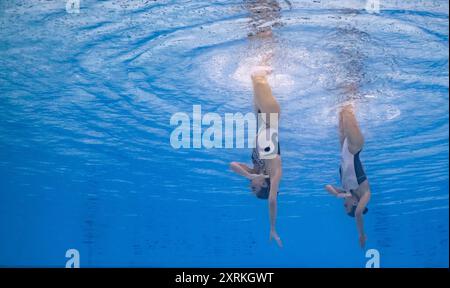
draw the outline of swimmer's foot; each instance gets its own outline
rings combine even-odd
[[[256,35],[261,38],[269,38],[273,36],[272,29],[268,29],[264,30],[264,29],[260,31],[256,33]]]
[[[339,105],[342,112],[349,112],[353,113],[353,112],[355,109],[356,104],[354,100],[347,100]]]
[[[255,38],[263,39],[270,38],[273,36],[272,30],[270,29],[266,29],[268,30],[263,30],[255,32],[252,32],[248,34],[248,36],[250,39]]]
[[[273,69],[269,66],[256,66],[252,69],[251,76],[254,77],[264,77],[272,73],[273,71]]]

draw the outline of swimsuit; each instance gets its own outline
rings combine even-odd
[[[342,148],[341,163],[339,172],[343,189],[347,192],[354,194],[353,191],[357,189],[361,183],[367,180],[367,176],[366,175],[359,157],[361,150],[354,155],[349,151],[348,144],[348,140],[349,139],[345,138]]]
[[[251,158],[255,169],[257,174],[261,174],[268,175],[268,171],[267,171],[264,159],[261,159],[258,150],[258,144],[256,143],[257,148],[253,148],[252,154]],[[260,121],[259,120],[260,116],[258,115],[262,112],[258,109],[257,122],[257,131],[259,131],[259,125]],[[278,140],[278,149],[277,154],[281,156],[280,148],[280,144]],[[270,151],[270,147],[269,146],[262,149],[265,151]],[[262,122],[266,122],[263,120],[262,118]]]

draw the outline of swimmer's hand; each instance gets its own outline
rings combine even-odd
[[[361,248],[365,248],[365,244],[367,240],[367,236],[364,234],[360,234],[359,237],[359,241]]]
[[[254,181],[252,180],[260,179],[261,179],[261,180],[265,178],[264,174],[250,174],[248,177],[248,179]]]
[[[325,188],[330,194],[339,198],[343,199],[352,197],[351,193],[350,193],[338,188],[331,185],[327,185]]]
[[[337,198],[343,198],[341,199],[350,198],[352,197],[352,194],[348,192],[343,192],[345,193],[339,193],[337,196]]]
[[[280,248],[283,248],[283,245],[281,239],[275,230],[271,230],[270,233],[270,240],[271,242],[274,238],[277,244]]]

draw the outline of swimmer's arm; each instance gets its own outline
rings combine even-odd
[[[352,195],[339,188],[332,185],[328,185],[324,187],[331,195],[336,197],[339,198],[343,198],[352,197]]]
[[[279,156],[274,159],[270,160],[270,173],[271,183],[269,199],[269,207],[270,225],[271,229],[270,234],[270,240],[275,239],[278,245],[282,248],[282,243],[280,238],[276,230],[277,203],[277,199],[280,181],[282,176],[281,159]]]
[[[235,173],[244,177],[250,180],[252,180],[255,172],[254,169],[253,169],[249,167],[245,164],[236,162],[231,162],[230,165],[231,170],[235,172]]]
[[[366,237],[364,229],[363,213],[369,201],[370,201],[371,193],[370,191],[367,191],[361,198],[356,209],[355,214],[355,218],[359,235],[359,241],[362,248],[364,248],[366,240],[367,237]]]

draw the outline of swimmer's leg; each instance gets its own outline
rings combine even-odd
[[[277,101],[274,97],[270,86],[267,80],[267,75],[271,72],[271,68],[267,66],[260,66],[255,68],[254,72],[252,74],[252,79],[254,94],[254,102],[256,107],[261,113],[265,113],[267,116],[273,113],[275,113],[279,116],[280,111],[280,107]]]
[[[346,137],[349,142],[349,149],[352,154],[356,154],[363,148],[364,142],[364,138],[361,131],[359,126],[353,109],[353,105],[349,104],[341,108],[339,119],[340,124],[341,144]]]
[[[345,134],[344,119],[342,111],[340,111],[339,116],[339,138],[341,147],[343,146],[345,138],[346,137]]]

